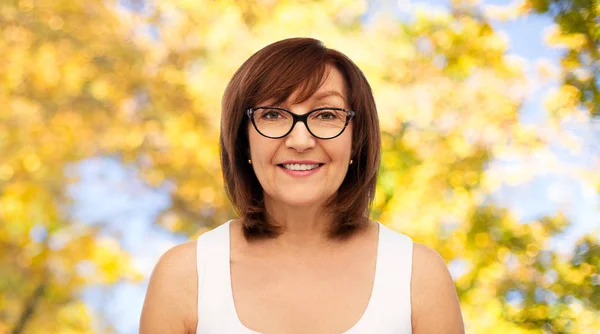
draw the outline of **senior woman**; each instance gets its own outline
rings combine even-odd
[[[226,190],[240,217],[201,235],[198,239],[173,247],[161,257],[152,273],[140,321],[140,333],[345,333],[352,334],[375,333],[464,333],[462,317],[453,282],[444,262],[436,252],[377,222],[369,221],[369,209],[375,194],[376,177],[380,158],[380,137],[377,113],[370,86],[359,68],[342,53],[325,47],[320,41],[307,38],[292,38],[273,43],[254,54],[234,74],[223,96],[221,132],[221,160]]]

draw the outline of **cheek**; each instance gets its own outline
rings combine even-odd
[[[273,158],[277,149],[277,142],[263,137],[259,134],[250,132],[249,135],[250,157],[248,158],[252,159],[252,167],[256,175],[260,178],[268,172],[273,165],[272,164]]]
[[[334,147],[332,148],[333,152],[336,152],[336,158],[343,160],[348,160],[348,163],[351,158],[352,152],[352,129],[348,128],[340,137],[340,141],[336,142]]]
[[[254,164],[255,159],[258,163],[260,160],[267,143],[264,142],[264,138],[258,134],[256,132],[254,129],[248,129],[248,138],[250,154]]]

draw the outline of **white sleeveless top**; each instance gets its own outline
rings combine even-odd
[[[411,317],[410,288],[411,277],[413,242],[411,238],[379,223],[378,246],[374,284],[369,302],[360,320],[344,334],[412,334]],[[243,325],[239,319],[235,308],[231,286],[230,265],[230,221],[201,235],[197,240],[198,304],[198,315],[197,334],[259,334]]]

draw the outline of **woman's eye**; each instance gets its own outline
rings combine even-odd
[[[324,112],[322,112],[317,115],[317,118],[325,120],[332,120],[337,118],[337,116],[334,112],[326,111]]]
[[[269,119],[276,119],[282,116],[281,115],[279,112],[275,111],[268,111],[264,113],[263,112],[262,118]]]

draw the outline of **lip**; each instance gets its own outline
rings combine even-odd
[[[278,164],[281,164],[279,165],[288,164],[324,164],[316,161],[302,160],[287,160]]]
[[[316,161],[300,160],[289,160],[277,165],[277,167],[281,169],[281,170],[289,175],[296,177],[306,177],[314,174],[318,172],[324,165],[323,163],[315,162]],[[316,168],[311,170],[299,171],[295,171],[287,169],[282,165],[284,164],[318,164],[320,165]]]

